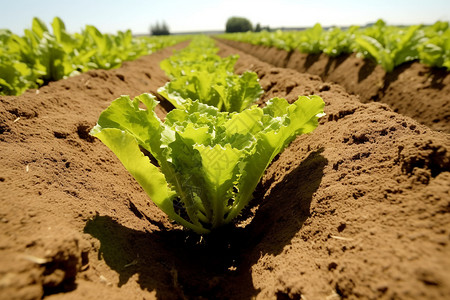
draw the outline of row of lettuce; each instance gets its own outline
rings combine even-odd
[[[255,105],[263,91],[254,72],[246,72],[240,75],[234,74],[234,66],[238,57],[234,56],[223,58],[219,56],[212,40],[204,36],[196,36],[188,47],[161,62],[161,67],[171,80],[157,91],[176,107],[166,115],[164,122],[159,119],[154,110],[158,102],[153,95],[143,94],[132,99],[128,96],[123,96],[113,101],[109,107],[101,113],[97,124],[90,132],[114,152],[126,168],[135,178],[154,203],[172,219],[184,226],[200,234],[210,233],[232,221],[250,201],[254,190],[272,159],[279,153],[298,135],[313,131],[318,126],[318,118],[323,115],[324,101],[318,96],[300,96],[292,105],[282,98],[274,98],[268,101],[263,109]]]
[[[143,55],[149,54],[157,50],[174,44],[190,37],[186,36],[154,37],[133,37],[131,31],[119,32],[115,34],[102,34],[95,26],[87,25],[80,33],[70,34],[66,31],[65,24],[56,16],[51,24],[51,30],[38,18],[33,18],[31,29],[26,29],[23,36],[17,35],[6,29],[0,29],[0,95],[19,95],[29,88],[38,88],[46,83],[71,76],[93,69],[109,69],[119,67],[124,61],[133,60]]]
[[[352,26],[346,29],[336,27],[325,30],[319,23],[312,28],[302,31],[284,31],[254,33],[250,32],[246,33],[226,34],[221,36],[222,38],[283,49],[287,51],[297,50],[302,53],[315,54],[324,53],[330,56],[335,57],[344,54],[356,53],[362,57],[372,59],[382,66],[389,73],[396,67],[406,62],[417,60],[427,65],[434,67],[450,69],[450,32],[449,23],[440,21],[428,26],[418,25],[400,27],[387,25],[381,18],[373,25],[366,27]]]

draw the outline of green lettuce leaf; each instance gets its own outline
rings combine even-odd
[[[220,112],[217,108],[195,101],[191,102],[185,109],[174,109],[168,114],[164,123],[156,116],[154,109],[158,102],[153,95],[144,94],[132,99],[125,95],[117,99],[100,115],[98,123],[91,131],[92,135],[98,138],[115,153],[128,171],[133,175],[149,196],[170,218],[200,234],[208,233],[232,221],[250,201],[254,190],[272,159],[286,147],[297,135],[311,132],[318,124],[318,118],[323,115],[324,102],[319,96],[301,97],[291,105],[283,98],[272,98],[264,109],[254,106],[239,113]],[[140,149],[145,149],[148,155],[158,163],[152,164],[151,160]]]

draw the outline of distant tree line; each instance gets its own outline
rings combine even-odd
[[[226,28],[225,32],[227,33],[242,32],[252,31],[259,32],[263,30],[270,31],[270,27],[268,26],[261,27],[261,26],[258,22],[254,29],[252,25],[252,24],[247,18],[239,17],[231,17],[227,20],[226,24]]]
[[[268,31],[270,32],[271,30],[269,26],[263,26],[263,27],[259,24],[261,23],[257,23],[257,25],[255,27],[254,32]]]
[[[247,18],[239,17],[230,17],[226,23],[226,33],[243,32],[251,31],[258,32],[265,30],[267,31],[271,31],[269,26],[262,27],[258,22],[254,28],[251,22]],[[165,35],[170,35],[169,27],[165,21],[161,22],[162,23],[157,22],[153,25],[150,26],[150,35],[154,36]]]
[[[158,22],[155,24],[150,26],[150,34],[154,36],[165,35],[170,35],[169,28],[167,24],[163,21],[161,24]]]

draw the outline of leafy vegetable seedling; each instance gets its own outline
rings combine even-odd
[[[313,131],[318,126],[318,118],[323,115],[324,101],[318,96],[300,97],[292,104],[281,98],[272,98],[263,109],[255,106],[238,113],[221,112],[216,108],[195,101],[187,104],[185,109],[175,109],[168,113],[164,123],[157,117],[154,110],[158,102],[154,96],[149,94],[143,94],[131,100],[128,96],[123,96],[115,100],[100,116],[97,125],[91,130],[91,134],[99,139],[114,152],[126,168],[136,179],[154,203],[171,218],[184,226],[202,234],[208,233],[232,221],[250,201],[254,190],[272,159],[290,143],[297,135]],[[149,158],[142,153],[141,148],[149,152],[156,160],[158,165],[152,164]]]
[[[197,100],[205,104],[216,107],[221,111],[234,112],[240,112],[250,106],[259,99],[263,91],[256,72],[247,71],[240,75],[234,74],[234,66],[239,56],[234,55],[223,58],[216,54],[220,50],[214,46],[214,42],[211,38],[204,36],[195,36],[189,46],[179,51],[170,57],[164,60],[160,63],[161,69],[163,69],[171,80],[162,87],[158,89],[158,93],[174,105],[175,108],[184,109],[193,101]]]
[[[245,72],[241,75],[215,72],[213,77],[209,72],[200,71],[185,76],[181,76],[166,83],[166,85],[158,89],[158,93],[172,103],[176,108],[183,109],[194,100],[198,100],[205,104],[216,107],[221,111],[236,112],[240,112],[248,107],[258,100],[263,91],[261,87],[256,73],[252,72]]]

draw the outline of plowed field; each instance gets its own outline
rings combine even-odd
[[[31,90],[18,97],[0,97],[0,299],[345,299],[445,299],[450,297],[450,140],[445,116],[416,121],[397,108],[384,103],[362,100],[363,96],[316,75],[301,73],[293,68],[276,67],[218,41],[221,55],[241,54],[235,69],[239,73],[249,69],[257,72],[265,92],[259,104],[275,96],[294,101],[300,95],[318,94],[324,99],[326,115],[313,133],[299,137],[273,161],[254,194],[254,199],[235,225],[214,236],[202,239],[174,224],[156,207],[108,148],[88,134],[101,112],[114,99],[123,94],[134,96],[147,92],[153,93],[168,80],[158,63],[173,53],[173,48],[165,49],[110,71],[97,70],[53,83],[38,90]],[[162,119],[172,106],[163,99],[156,112]],[[448,76],[442,73],[441,90],[449,91]],[[434,108],[416,113],[424,118],[435,113]],[[398,105],[411,106],[397,96]],[[446,103],[441,109],[449,111],[448,94]],[[174,48],[180,49],[188,44],[183,43]]]

